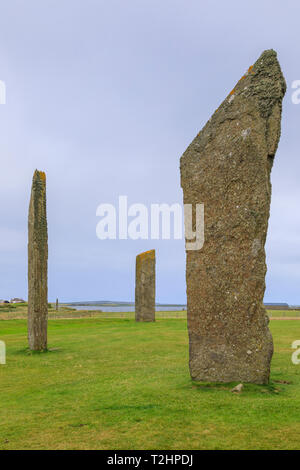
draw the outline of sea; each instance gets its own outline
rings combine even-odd
[[[77,310],[86,310],[91,311],[100,310],[103,312],[133,312],[135,311],[135,307],[130,305],[128,306],[120,306],[98,305],[74,305],[70,304],[72,305],[65,305],[68,307],[73,308]],[[179,311],[186,310],[186,307],[182,305],[174,305],[170,306],[158,305],[156,307],[156,311]]]

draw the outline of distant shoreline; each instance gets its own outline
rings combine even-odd
[[[79,306],[103,306],[108,307],[106,306],[124,307],[128,306],[129,307],[134,307],[135,303],[133,302],[125,302],[105,301],[84,301],[80,302],[67,302],[59,303],[60,305]],[[155,305],[159,307],[177,307],[186,308],[186,304],[156,303]]]

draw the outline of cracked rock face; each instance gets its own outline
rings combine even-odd
[[[136,256],[136,276],[135,299],[135,317],[136,321],[155,321],[155,250],[151,250],[140,254]]]
[[[28,220],[28,340],[30,349],[41,351],[47,349],[48,294],[47,289],[47,274],[48,252],[47,218],[46,213],[46,178],[45,173],[36,170],[33,177]]]
[[[282,102],[286,86],[275,51],[267,49],[239,81],[181,157],[181,182],[185,204],[204,203],[205,237],[203,248],[198,251],[187,251],[186,271],[190,360],[190,372],[193,380],[213,382],[229,382],[234,381],[260,383],[268,383],[273,349],[272,337],[268,327],[268,319],[263,304],[266,268],[264,247],[267,233],[271,193],[270,174],[280,135]]]

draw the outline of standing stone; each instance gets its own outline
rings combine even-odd
[[[55,308],[57,312],[58,310],[58,305],[59,307],[58,299],[57,297],[56,302],[56,307]]]
[[[271,193],[270,174],[280,135],[282,100],[287,88],[274,50],[267,50],[239,81],[235,87],[187,149],[181,159],[181,181],[185,204],[193,204],[204,203],[205,223],[204,231],[205,241],[202,249],[198,251],[187,251],[186,279],[187,283],[188,322],[190,352],[190,372],[193,380],[212,382],[249,382],[262,384],[268,382],[273,348],[272,336],[268,328],[268,319],[263,303],[266,268],[264,247],[267,233]]]
[[[47,319],[48,321],[47,276],[48,248],[46,205],[46,178],[45,173],[36,170],[33,177],[28,222],[28,340],[30,349],[40,351],[47,349]]]
[[[151,250],[140,254],[136,256],[136,276],[135,299],[135,317],[136,321],[141,321],[148,322],[155,321],[155,250]]]

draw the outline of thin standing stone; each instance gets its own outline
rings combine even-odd
[[[46,177],[45,173],[36,170],[33,177],[28,222],[28,336],[29,348],[32,350],[41,351],[47,349],[47,336],[48,304],[47,274],[48,252],[47,218],[46,211]]]

